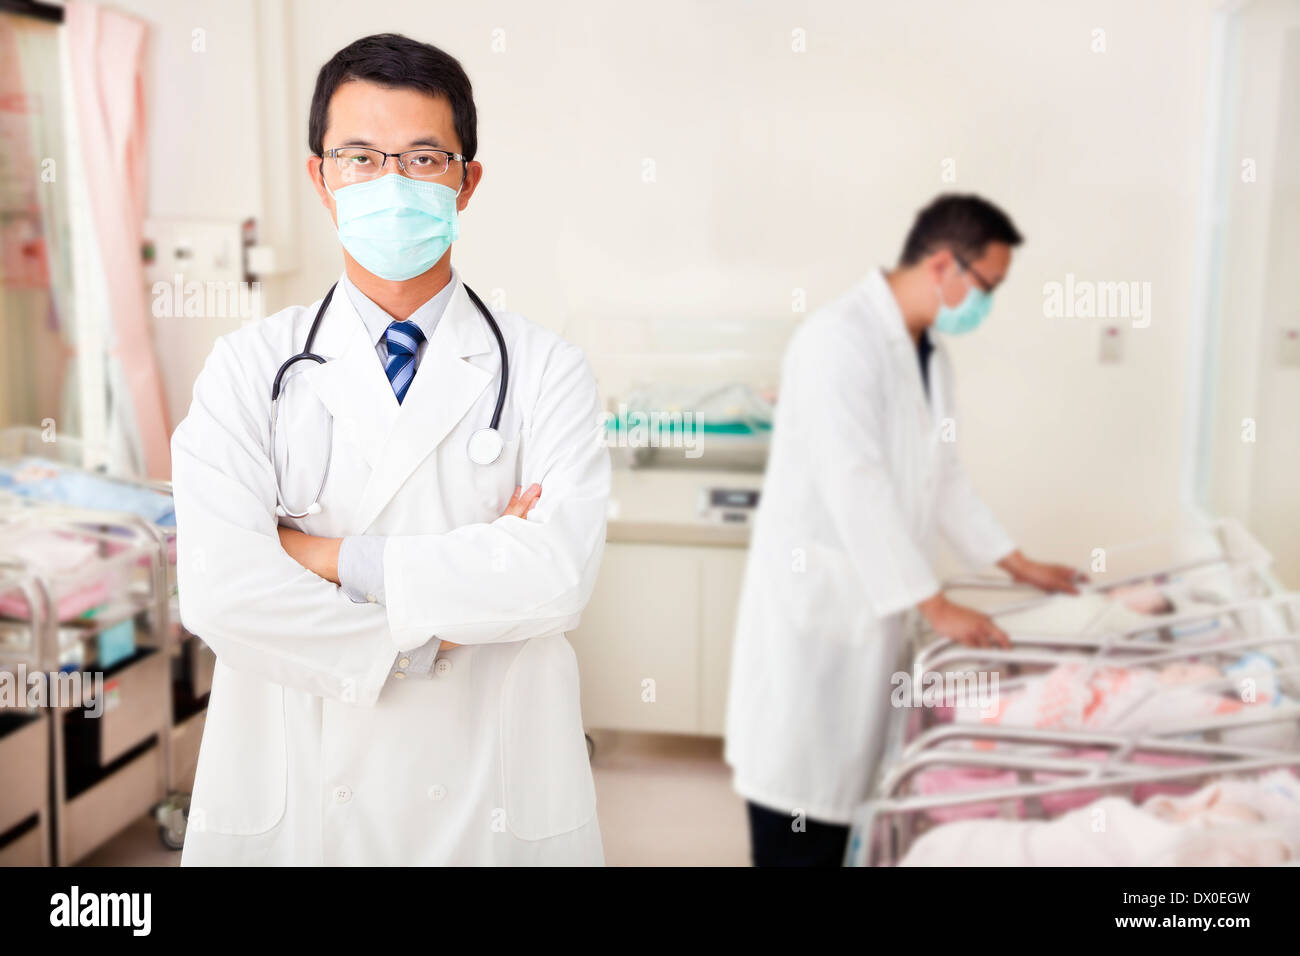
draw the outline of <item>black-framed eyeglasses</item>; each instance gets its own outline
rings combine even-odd
[[[962,270],[970,273],[976,279],[982,290],[987,294],[991,294],[996,287],[996,284],[990,282],[968,262],[961,256],[954,252],[953,257],[958,263]]]
[[[445,175],[453,161],[464,163],[467,159],[463,155],[439,149],[425,148],[408,150],[397,153],[388,153],[374,148],[355,146],[346,146],[324,150],[323,155],[333,160],[344,183],[360,182],[376,178],[382,174],[388,158],[395,158],[401,173],[415,179],[430,179]]]

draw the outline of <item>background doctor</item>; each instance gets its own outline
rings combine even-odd
[[[881,741],[905,611],[916,607],[938,633],[969,644],[1006,644],[1006,636],[987,616],[944,599],[932,568],[939,531],[972,566],[997,563],[1016,579],[1049,591],[1074,591],[1075,570],[1024,558],[977,495],[959,467],[953,442],[940,440],[944,419],[953,419],[951,373],[945,352],[928,333],[969,333],[982,322],[1022,237],[1004,212],[977,196],[941,196],[916,216],[895,270],[873,270],[858,287],[809,318],[794,335],[785,357],[770,460],[756,519],[738,614],[728,709],[726,759],[734,770],[734,787],[747,800],[755,865],[841,865],[853,808],[867,796]]]
[[[180,609],[184,624],[213,648],[218,658],[182,859],[187,864],[599,864],[603,858],[580,712],[576,660],[563,632],[574,627],[594,585],[604,540],[610,461],[598,434],[599,406],[594,378],[580,350],[517,315],[494,311],[510,357],[507,399],[500,424],[505,450],[488,466],[469,461],[468,437],[491,421],[502,370],[497,341],[449,262],[458,219],[481,179],[472,88],[458,61],[433,47],[395,34],[362,38],[336,54],[320,71],[311,107],[307,172],[337,226],[346,264],[313,347],[327,362],[298,362],[284,390],[274,438],[269,423],[271,381],[282,362],[302,349],[317,306],[291,308],[218,339],[195,386],[191,410],[172,437]],[[329,463],[319,511],[277,527],[277,476],[288,511],[302,512]]]

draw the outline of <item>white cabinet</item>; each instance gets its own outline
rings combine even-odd
[[[740,547],[716,547],[613,541],[607,543],[598,583],[578,629],[568,635],[580,664],[583,718],[586,728],[712,735],[722,735],[736,606],[747,551]]]
[[[699,662],[700,670],[700,734],[722,736],[724,732],[727,691],[729,684],[732,647],[738,602],[748,550],[732,548],[697,549],[701,581]]]

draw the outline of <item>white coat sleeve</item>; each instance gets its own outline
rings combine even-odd
[[[814,486],[839,529],[842,545],[861,582],[866,599],[877,618],[899,613],[934,595],[940,586],[908,523],[886,459],[888,400],[877,359],[855,342],[816,340],[803,342],[791,355],[781,401],[796,401]]]
[[[505,515],[490,523],[474,523],[440,534],[388,536],[384,554],[386,609],[394,641],[403,651],[418,646],[432,634],[459,645],[519,641],[574,629],[594,587],[604,543],[610,480],[609,452],[604,441],[596,381],[580,349],[564,342],[549,354],[523,447],[521,485],[541,484],[542,495],[527,519]]]
[[[228,337],[218,339],[195,384],[191,409],[172,435],[173,486],[178,538],[177,575],[181,622],[212,648],[221,664],[320,696],[369,705],[377,699],[396,655],[382,606],[351,602],[338,587],[302,567],[284,551],[278,539],[273,469],[269,456],[269,396],[253,388]]]
[[[972,567],[986,567],[1009,555],[1016,548],[1013,541],[997,520],[992,511],[979,496],[962,468],[957,450],[957,442],[941,442],[941,459],[936,516],[940,532],[962,559]],[[954,407],[951,370],[943,353],[935,353],[935,371],[943,377],[945,393],[949,396],[950,407]]]

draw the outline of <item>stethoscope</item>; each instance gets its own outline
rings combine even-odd
[[[292,512],[284,502],[275,458],[278,405],[283,377],[288,369],[299,361],[307,360],[322,364],[326,362],[325,358],[312,352],[312,347],[321,322],[337,286],[336,282],[324,297],[311,325],[303,350],[287,359],[280,367],[273,381],[271,396],[271,461],[276,494],[276,515],[298,519],[321,512],[319,500],[328,476],[332,444],[333,418],[329,415],[326,442],[326,461],[312,502],[303,512]],[[465,291],[489,325],[496,339],[501,361],[499,389],[490,425],[474,431],[467,445],[467,455],[473,463],[486,466],[495,462],[501,454],[505,444],[498,430],[508,388],[508,360],[506,346],[500,328],[489,310],[473,290],[463,284]]]

